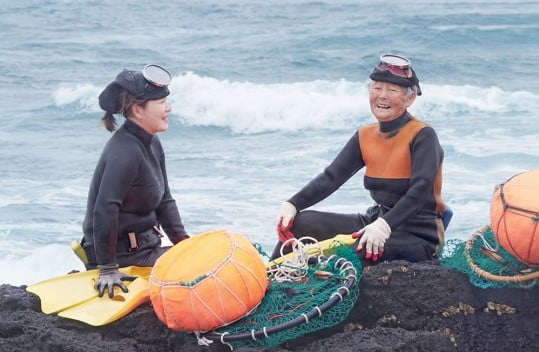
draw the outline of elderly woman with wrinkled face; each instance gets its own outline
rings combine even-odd
[[[441,196],[443,152],[434,129],[408,112],[416,97],[422,94],[417,76],[406,57],[392,54],[383,55],[370,76],[371,80],[368,88],[371,111],[377,121],[358,128],[331,164],[302,189],[282,204],[277,220],[278,243],[273,254],[273,259],[285,252],[288,243],[294,238],[310,236],[322,241],[338,234],[350,234],[357,240],[354,246],[366,265],[381,260],[393,260],[400,259],[414,262],[436,258],[444,238],[444,227],[450,218],[450,211],[444,204]],[[375,203],[363,213],[340,214],[306,209],[328,197],[363,167],[365,171],[363,182]]]

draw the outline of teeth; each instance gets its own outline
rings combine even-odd
[[[380,108],[387,109],[391,107],[389,105],[381,104],[377,104],[377,107]]]

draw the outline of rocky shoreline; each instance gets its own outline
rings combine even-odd
[[[492,289],[480,289],[470,284],[467,276],[456,271],[443,268],[436,262],[415,263],[391,262],[365,268],[360,286],[359,300],[346,321],[328,330],[314,333],[281,345],[276,351],[328,352],[333,351],[365,351],[369,352],[410,351],[539,351],[539,288],[523,289],[502,288]],[[143,305],[124,318],[108,326],[95,328],[78,322],[41,313],[37,296],[26,292],[24,286],[0,285],[0,351],[68,351],[72,352],[133,351],[209,351],[228,351],[229,347],[214,344],[209,347],[198,346],[192,334],[171,331],[158,321],[150,304]],[[235,351],[261,351],[263,348],[239,348]]]

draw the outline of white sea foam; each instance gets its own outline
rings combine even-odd
[[[272,83],[268,84],[223,80],[198,75],[192,72],[187,72],[174,78],[170,86],[171,92],[172,115],[188,126],[207,126],[225,128],[237,133],[255,133],[273,131],[293,131],[314,129],[331,130],[347,129],[372,120],[367,97],[367,82],[355,82],[344,80],[331,81],[317,80],[308,82]],[[445,85],[433,85],[425,83],[423,87],[424,96],[418,97],[410,110],[419,116],[426,116],[430,122],[454,117],[458,119],[480,114],[494,113],[499,114],[508,113],[507,119],[536,115],[539,110],[539,95],[525,91],[505,91],[498,87],[489,87]],[[63,87],[56,90],[53,95],[55,103],[59,106],[70,104],[78,104],[83,111],[99,111],[97,104],[97,97],[101,89],[91,84],[85,84],[72,87]],[[520,112],[519,117],[514,116],[515,112]]]
[[[514,30],[535,29],[539,29],[539,25],[535,24],[523,24],[518,23],[514,24],[492,24],[486,25],[468,24],[446,25],[438,25],[431,27],[434,29],[440,31],[474,30],[485,31],[505,31]]]
[[[236,132],[258,132],[275,130],[290,131],[305,129],[343,128],[356,119],[359,112],[365,114],[368,108],[367,101],[357,97],[366,95],[365,84],[343,80],[333,82],[321,81],[274,84],[256,84],[249,82],[220,81],[189,72],[174,80],[171,88],[173,92],[172,101],[177,115],[187,124],[208,126],[227,127]]]
[[[89,83],[84,84],[78,84],[73,87],[61,87],[54,91],[53,96],[54,101],[57,106],[61,106],[76,103],[85,111],[95,111],[99,109],[96,103],[98,96],[103,89]]]
[[[470,155],[478,157],[492,156],[502,154],[518,154],[539,157],[538,147],[539,149],[538,131],[522,131],[522,134],[518,136],[506,133],[508,131],[487,131],[480,134],[461,135],[453,134],[444,136],[444,144],[453,146],[458,153]]]
[[[13,285],[27,285],[53,277],[66,274],[71,270],[85,270],[83,265],[73,253],[68,245],[60,245],[56,244],[35,248],[22,257],[13,254],[9,254],[0,258],[0,266],[2,269],[0,272],[0,283],[9,283]]]
[[[25,198],[21,195],[13,195],[11,196],[6,196],[0,199],[0,208],[5,207],[12,205],[17,205],[26,203],[26,202]]]

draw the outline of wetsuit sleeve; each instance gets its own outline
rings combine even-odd
[[[294,205],[298,211],[305,209],[319,202],[329,196],[335,191],[359,170],[364,166],[359,146],[359,141],[358,132],[354,134],[329,166],[321,173],[312,180],[301,190],[292,197],[288,201]]]
[[[134,182],[140,163],[140,157],[128,149],[133,147],[129,145],[116,145],[114,149],[106,152],[102,176],[98,191],[94,208],[93,225],[93,230],[94,243],[96,254],[96,260],[98,265],[111,264],[117,264],[116,259],[116,246],[118,238],[119,224],[119,210],[128,192],[130,187]]]
[[[184,239],[189,237],[186,232],[183,225],[176,203],[171,194],[169,187],[165,163],[165,157],[161,147],[160,160],[160,164],[165,185],[164,195],[156,211],[157,219],[172,243],[175,244]]]
[[[424,127],[417,135],[411,145],[411,152],[412,166],[410,184],[407,192],[383,217],[392,229],[394,229],[411,217],[415,215],[423,206],[429,197],[432,197],[433,186],[437,172],[443,158],[443,151],[439,143],[438,138],[434,130],[430,127]]]

